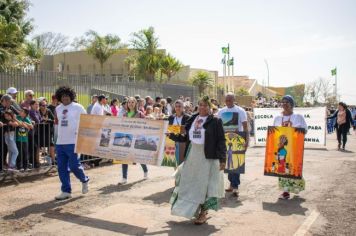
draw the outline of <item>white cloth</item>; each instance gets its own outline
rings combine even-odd
[[[182,125],[182,120],[183,116],[179,117],[175,116],[173,121],[173,125]]]
[[[94,115],[104,115],[104,106],[102,105],[98,102],[96,102],[93,107],[91,111],[91,114]]]
[[[76,138],[81,114],[86,114],[86,112],[83,106],[77,103],[72,102],[72,103],[66,106],[62,104],[56,107],[56,113],[58,121],[58,135],[56,144],[62,145],[71,144],[75,144],[76,142]]]
[[[298,128],[304,128],[307,132],[308,128],[306,122],[303,116],[299,114],[293,114],[289,116],[280,115],[275,117],[273,125],[276,126],[288,126]],[[285,122],[290,122],[290,124],[289,125]],[[284,122],[287,125],[283,125]]]
[[[189,131],[189,138],[192,143],[197,144],[204,144],[205,140],[205,130],[203,127],[204,123],[206,122],[207,116],[203,117],[199,116],[197,116],[194,121]],[[196,124],[199,120],[200,123],[197,128],[196,126],[198,126]]]
[[[168,103],[166,106],[167,110],[167,115],[169,115],[169,116],[173,114],[172,112],[173,110],[172,105]]]
[[[204,153],[204,145],[192,144],[190,151],[182,167],[177,200],[172,207],[171,214],[184,217],[191,219],[200,207],[208,198],[222,198],[225,196],[224,189],[224,176],[223,171],[220,171],[219,159],[206,159]]]
[[[226,106],[220,110],[219,109],[218,116],[220,119],[222,115],[222,114],[226,112],[238,113],[238,129],[241,133],[243,130],[244,132],[242,123],[247,121],[247,115],[245,110],[239,106],[235,105],[231,108],[226,107]]]

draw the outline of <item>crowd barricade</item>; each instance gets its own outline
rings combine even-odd
[[[46,173],[56,167],[55,143],[56,139],[56,133],[54,123],[40,123],[34,125],[32,130],[26,130],[27,138],[19,135],[25,131],[20,127],[15,128],[15,130],[9,132],[6,126],[0,127],[0,180],[4,179],[9,174],[19,176],[24,175],[30,175],[31,172],[42,173]],[[102,159],[98,157],[94,157],[86,155],[80,155],[80,159],[85,167],[91,167],[98,166]],[[11,152],[15,146],[17,151],[16,164],[14,169],[9,169],[9,165],[12,157]],[[8,145],[12,145],[10,150]]]

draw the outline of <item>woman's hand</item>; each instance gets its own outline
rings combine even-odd
[[[220,170],[225,170],[226,163],[220,163]]]

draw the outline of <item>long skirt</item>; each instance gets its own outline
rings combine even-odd
[[[223,171],[219,170],[220,165],[218,159],[206,159],[204,152],[204,145],[191,144],[189,148],[186,160],[178,169],[176,179],[176,187],[172,195],[170,203],[172,204],[171,214],[184,217],[191,219],[199,213],[200,209],[205,210],[213,209],[214,210],[218,210],[218,199],[224,197],[224,182]]]

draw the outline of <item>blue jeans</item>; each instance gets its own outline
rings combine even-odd
[[[8,150],[9,158],[9,167],[12,168],[16,168],[16,160],[19,153],[17,147],[15,139],[15,132],[13,131],[9,132],[6,132],[5,135],[5,142],[7,146]]]
[[[70,172],[71,170],[75,176],[83,183],[88,182],[89,178],[85,175],[83,167],[80,162],[80,159],[78,154],[74,153],[75,144],[69,144],[67,145],[56,145],[57,159],[59,177],[62,184],[61,189],[62,192],[71,193]]]
[[[229,173],[228,175],[228,179],[230,182],[230,187],[234,189],[238,189],[238,188],[240,184],[240,174],[238,173]]]
[[[128,164],[122,164],[122,175],[124,179],[127,179],[128,171]],[[141,164],[142,170],[143,168],[144,173],[147,173],[148,171],[147,166],[145,164]]]

